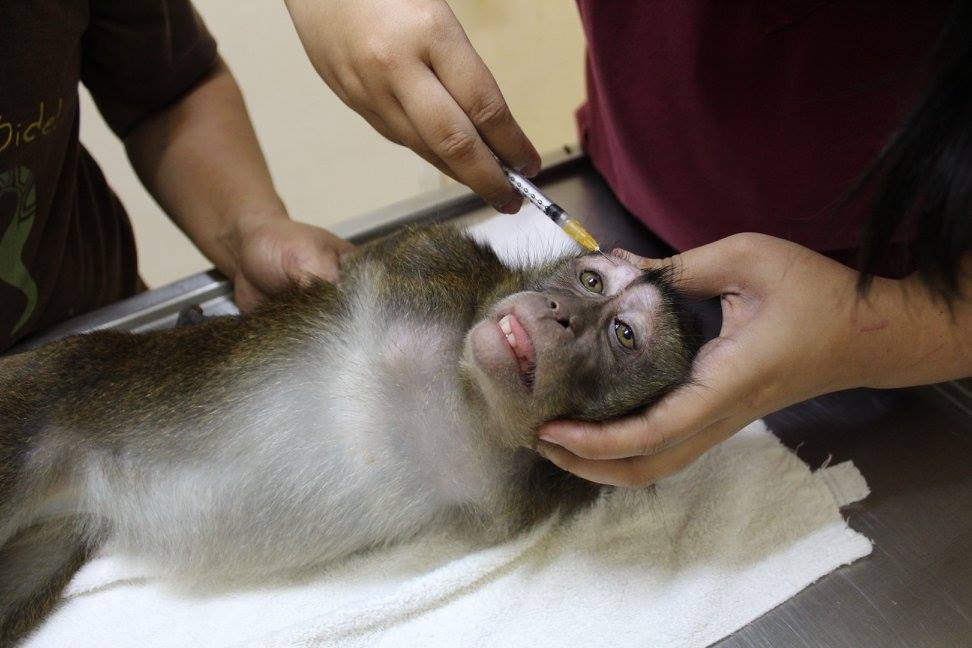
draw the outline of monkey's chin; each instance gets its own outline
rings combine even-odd
[[[490,384],[491,390],[519,397],[531,397],[535,381],[535,372],[532,361],[527,368],[511,347],[506,335],[497,322],[489,318],[476,324],[468,334],[466,346],[466,356],[476,367],[480,382],[484,381]]]

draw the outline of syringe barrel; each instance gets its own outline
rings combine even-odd
[[[555,217],[549,212],[552,206],[557,207],[550,200],[546,198],[536,186],[522,175],[503,165],[503,169],[509,181],[517,191],[551,218]],[[562,211],[558,206],[557,210]]]

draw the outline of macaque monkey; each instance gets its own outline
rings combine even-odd
[[[501,539],[557,509],[590,501],[597,487],[554,468],[531,451],[540,423],[564,417],[602,421],[644,406],[686,380],[697,345],[690,315],[662,272],[641,270],[619,259],[587,254],[524,270],[505,267],[493,251],[452,226],[407,229],[363,248],[347,262],[339,285],[320,283],[285,294],[249,315],[214,319],[184,328],[140,334],[105,331],[64,339],[32,352],[0,360],[0,643],[13,641],[37,621],[92,550],[102,545],[152,563],[172,577],[233,581],[323,562],[445,525],[461,525],[489,539]]]

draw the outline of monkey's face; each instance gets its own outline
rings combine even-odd
[[[502,408],[538,422],[561,417],[604,419],[627,413],[658,398],[662,393],[685,381],[698,344],[690,316],[662,271],[644,271],[618,258],[594,254],[571,259],[544,273],[533,290],[518,292],[497,302],[467,334],[464,360],[473,381],[492,408]]]

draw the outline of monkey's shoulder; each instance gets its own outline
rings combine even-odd
[[[443,278],[449,276],[466,276],[487,271],[501,272],[506,270],[492,249],[469,238],[463,230],[451,224],[432,224],[406,227],[364,246],[361,251],[361,257],[380,262],[388,274],[403,276],[416,276],[428,279]]]
[[[490,247],[473,240],[460,228],[447,224],[406,227],[363,248],[357,263],[359,268],[371,264],[373,271],[367,276],[374,282],[379,300],[393,307],[429,313],[471,315],[501,296],[522,289],[525,283],[524,273],[504,265]]]

